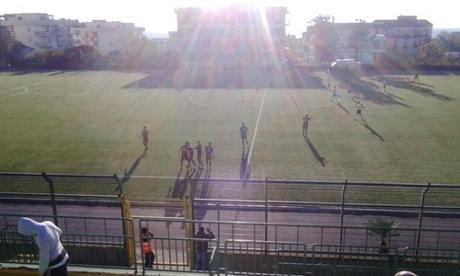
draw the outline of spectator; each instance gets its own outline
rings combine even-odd
[[[146,227],[142,227],[141,230],[141,234],[142,246],[144,255],[145,267],[148,268],[152,268],[155,258],[155,254],[152,252],[154,251],[154,247],[152,243],[152,240],[154,237],[152,233],[150,233]]]
[[[199,230],[195,236],[195,238],[200,239],[204,239],[199,241],[196,241],[195,245],[196,255],[196,260],[197,270],[204,270],[207,268],[208,256],[207,257],[208,251],[208,243],[205,239],[214,239],[215,237],[213,233],[211,232],[209,228],[206,229],[207,233],[205,233],[204,228],[205,227],[199,227]]]
[[[67,262],[69,257],[60,240],[62,230],[56,226],[53,222],[47,221],[41,222],[37,222],[29,218],[23,217],[18,221],[18,232],[23,235],[28,236],[33,236],[39,250],[39,274],[45,276],[67,276]]]

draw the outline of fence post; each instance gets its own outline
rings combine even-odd
[[[425,201],[426,195],[429,190],[431,186],[431,182],[428,182],[427,186],[426,187],[423,191],[421,196],[420,203],[419,217],[418,226],[416,250],[416,256],[418,256],[418,250],[420,246],[421,238],[421,232],[423,221],[423,216],[425,204]]]
[[[53,213],[53,219],[56,226],[58,226],[57,211],[55,199],[54,183],[53,182],[46,174],[45,172],[42,172],[42,177],[48,182],[50,191],[51,202]]]
[[[186,222],[186,236],[188,240],[187,245],[188,243],[188,263],[190,264],[190,268],[193,269],[195,266],[195,261],[194,263],[195,257],[194,243],[193,240],[195,231],[194,230],[194,225],[193,218],[194,220],[193,211],[193,203],[192,199],[185,195],[184,200],[184,210]],[[168,237],[169,239],[169,234]]]
[[[268,252],[268,248],[267,244],[268,238],[268,224],[267,226],[268,220],[268,180],[266,177],[264,182],[265,186],[265,220],[264,218],[265,226],[265,253],[267,256]]]
[[[130,203],[126,198],[123,192],[122,185],[118,178],[119,177],[116,174],[112,175],[118,186],[116,190],[118,190],[118,197],[120,201],[122,221],[122,226],[125,246],[127,253],[128,258],[128,262],[130,265],[135,264],[135,271],[137,274],[137,265],[135,255],[135,242],[134,244],[135,237],[134,228],[132,224],[131,217],[131,207]]]
[[[344,217],[345,199],[345,195],[347,186],[348,184],[348,180],[345,180],[342,190],[341,196],[341,200],[340,219],[340,244],[342,247],[343,243],[343,233]]]

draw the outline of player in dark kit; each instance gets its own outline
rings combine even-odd
[[[189,146],[189,142],[186,142],[185,144],[181,146],[179,150],[179,154],[181,159],[181,162],[180,165],[182,169],[184,159],[186,162],[187,160],[187,168],[190,167],[191,164],[190,159],[188,148]]]
[[[362,119],[360,120],[364,119],[362,117],[362,112],[365,107],[364,106],[361,102],[358,101],[357,105],[356,106],[357,110],[356,111],[356,115],[357,119]]]
[[[337,94],[336,86],[334,86],[333,89],[331,99],[332,102],[339,103],[340,98],[341,98],[339,94]]]
[[[311,119],[312,118],[307,115],[309,114],[305,114],[305,116],[303,118],[303,134],[306,138],[308,129],[309,122]]]
[[[248,129],[244,123],[242,123],[242,126],[240,128],[240,134],[242,142],[243,147],[244,149],[245,145],[249,146],[248,145],[247,137]]]
[[[211,167],[212,163],[212,161],[214,154],[213,148],[211,143],[209,141],[209,144],[205,147],[206,159],[207,169],[209,169]]]
[[[146,150],[148,149],[149,136],[149,132],[147,128],[146,127],[145,125],[144,127],[140,137],[144,138],[143,139],[143,143],[145,151]]]
[[[193,159],[193,153],[194,155],[193,149],[194,148],[190,146],[189,142],[185,143],[187,144],[187,150],[189,154],[188,155],[190,161],[193,165],[195,168],[196,164]]]
[[[197,159],[199,166],[199,168],[203,168],[202,157],[202,146],[200,142],[201,141],[197,141],[197,144],[195,148],[197,152]]]

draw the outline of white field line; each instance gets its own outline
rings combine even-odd
[[[247,162],[247,166],[251,165],[250,164],[252,154],[256,138],[258,130],[261,117],[265,101],[265,100],[267,89],[265,89],[264,92],[263,97],[261,102],[257,119],[256,124],[254,129],[254,133],[252,139],[251,144],[248,155]]]
[[[31,88],[36,86],[40,86],[41,85],[53,81],[51,80],[47,80],[45,81],[39,82],[28,85],[21,86],[13,88],[10,88],[5,90],[1,90],[0,93],[1,94],[7,93],[11,91],[27,88]]]
[[[33,88],[50,82],[54,80],[47,80],[45,81],[36,83],[30,84],[32,85],[27,85],[14,88],[12,88],[0,91],[0,94],[6,94],[5,96],[1,97],[0,96],[0,100],[2,100],[14,97],[19,96],[26,94],[30,92],[29,88]],[[20,89],[24,90],[23,91],[13,94],[9,95],[7,94],[13,91],[18,90]]]
[[[0,100],[6,99],[18,96],[25,94],[29,92],[29,89],[26,87],[22,87],[23,91],[15,94],[3,96],[4,97],[0,97]]]

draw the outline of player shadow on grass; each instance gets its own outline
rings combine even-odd
[[[175,184],[173,188],[172,193],[170,193],[169,197],[174,198],[183,198],[187,189],[187,187],[193,177],[197,171],[198,170],[193,167],[186,167],[186,171],[184,176],[185,177],[181,178],[181,174],[183,169],[181,165],[178,174],[176,178]]]
[[[343,83],[347,85],[351,90],[352,96],[361,100],[366,100],[382,105],[398,105],[406,107],[410,107],[399,99],[397,99],[386,93],[382,93],[379,86],[373,82],[362,79],[357,76],[353,75],[334,75],[334,78],[339,80]]]
[[[310,140],[308,136],[306,135],[304,135],[304,138],[312,153],[317,161],[320,162],[323,167],[325,167],[327,162],[327,159],[323,156],[321,156],[321,155],[313,144]]]
[[[242,154],[240,166],[239,170],[240,172],[240,179],[245,180],[249,179],[250,175],[250,165],[248,162],[249,149],[246,150],[244,146],[242,149]],[[246,184],[246,182],[243,183]]]
[[[181,199],[185,198],[185,193],[190,182],[193,177],[197,171],[195,168],[190,167],[186,167],[185,177],[181,178],[182,171],[183,171],[182,165],[179,169],[173,188],[168,191],[168,198],[172,198]],[[164,217],[170,217],[183,216],[183,208],[177,208],[173,207],[171,208],[165,208],[165,212]]]
[[[372,134],[376,136],[383,142],[385,142],[384,138],[376,131],[368,125],[367,121],[364,119],[360,119],[362,120],[354,119],[364,127],[369,130]]]
[[[450,97],[437,93],[432,89],[434,87],[427,84],[412,82],[406,78],[394,77],[389,77],[387,76],[383,79],[385,79],[388,85],[394,87],[403,89],[410,90],[421,95],[426,96],[433,97],[439,100],[444,101],[450,101],[454,99]],[[422,87],[422,86],[426,86],[426,87]],[[430,88],[426,88],[428,87],[432,87]]]
[[[216,68],[210,69],[204,68],[152,70],[143,78],[126,85],[122,88],[144,88],[148,89],[155,88],[163,88],[176,89],[180,91],[187,88],[194,89],[224,89],[255,88],[267,88],[278,89],[295,88],[299,89],[304,88],[325,88],[319,77],[311,75],[309,71],[305,68],[282,67],[284,68],[262,67],[248,68]]]
[[[124,174],[122,178],[120,180],[120,184],[122,185],[127,182],[128,182],[131,176],[137,168],[139,165],[142,159],[145,158],[146,154],[146,153],[145,149],[142,154],[133,161],[135,162],[133,162],[128,170],[126,169],[124,170]],[[117,186],[116,191],[119,191],[120,187],[118,187]]]
[[[350,114],[350,111],[341,104],[341,102],[330,101],[332,102],[348,114]]]

